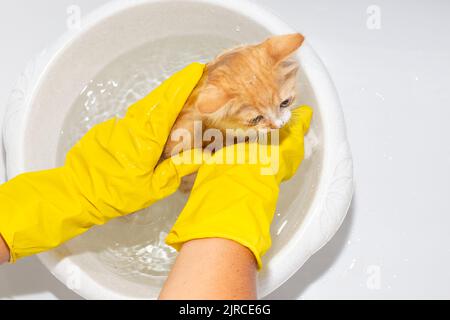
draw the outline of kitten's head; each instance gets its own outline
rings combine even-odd
[[[195,97],[195,107],[210,124],[221,129],[236,128],[275,129],[280,128],[290,121],[292,105],[295,99],[298,67],[297,62],[288,58],[303,44],[304,38],[300,33],[291,35],[277,36],[268,39],[261,44],[236,48],[221,55],[208,65],[203,82],[199,87]]]

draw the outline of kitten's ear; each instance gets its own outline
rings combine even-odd
[[[299,33],[293,34],[279,36],[275,36],[268,39],[262,45],[268,50],[269,54],[273,57],[276,62],[280,62],[286,59],[299,48],[303,44],[304,40],[304,36]]]
[[[217,111],[228,102],[228,98],[225,92],[213,85],[209,85],[199,93],[196,102],[196,106],[198,110],[202,113],[206,113],[208,114],[213,113]]]

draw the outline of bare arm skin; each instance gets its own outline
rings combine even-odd
[[[235,299],[242,300],[256,299],[256,277],[257,271],[256,262],[254,257],[250,250],[234,241],[216,238],[209,238],[190,241],[184,244],[173,268],[158,299],[165,300],[231,300]]]
[[[10,257],[9,249],[8,248],[1,235],[0,233],[0,265],[5,263],[9,261]]]

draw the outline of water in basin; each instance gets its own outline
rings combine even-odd
[[[58,162],[62,164],[67,151],[94,125],[116,116],[121,117],[130,105],[147,94],[169,76],[194,61],[207,62],[223,50],[238,45],[235,41],[217,36],[197,35],[193,36],[172,37],[155,41],[133,50],[115,60],[88,82],[73,105],[63,126],[58,151]],[[95,228],[76,241],[88,242],[90,251],[113,273],[139,281],[147,279],[162,279],[167,275],[177,253],[163,242],[166,236],[186,201],[186,196],[178,192],[174,195],[136,214],[115,220],[101,227]],[[297,178],[281,194],[281,205],[275,219],[273,230],[274,237],[281,237],[284,233],[291,234],[301,221],[297,216],[292,224],[288,214],[291,210],[292,199],[303,193],[303,198],[314,193],[314,188],[304,188]],[[303,202],[304,209],[291,214],[300,215],[308,209],[308,204]],[[316,178],[300,174],[308,181]],[[303,166],[307,169],[309,165],[307,161]],[[278,245],[275,239],[274,246]],[[299,85],[306,87],[305,83]]]

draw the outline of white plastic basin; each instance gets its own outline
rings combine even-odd
[[[143,1],[117,1],[99,9],[84,20],[81,30],[66,35],[57,44],[40,55],[28,67],[14,92],[6,113],[3,131],[7,162],[7,172],[9,179],[22,172],[51,168],[58,164],[57,152],[61,137],[60,133],[73,104],[86,84],[115,59],[133,49],[162,38],[205,33],[209,35],[228,38],[240,43],[251,43],[260,41],[272,34],[292,33],[300,30],[292,30],[275,16],[256,5],[242,0]],[[295,179],[283,185],[277,214],[272,228],[273,247],[264,259],[265,267],[259,275],[259,298],[268,295],[291,277],[305,262],[313,254],[331,239],[343,221],[349,206],[353,190],[352,160],[346,135],[344,119],[335,87],[319,58],[306,42],[297,55],[301,65],[300,88],[301,92],[300,103],[310,104],[315,110],[313,129],[318,138],[318,145],[312,155],[305,161]],[[94,229],[88,237],[83,236],[76,240],[53,251],[40,255],[40,259],[53,274],[70,288],[85,298],[98,299],[151,299],[157,297],[163,278],[139,281],[119,275],[107,268],[92,249],[97,242],[107,243],[115,239],[97,239]],[[123,236],[118,229],[117,237]],[[179,51],[184,49],[181,41]]]

